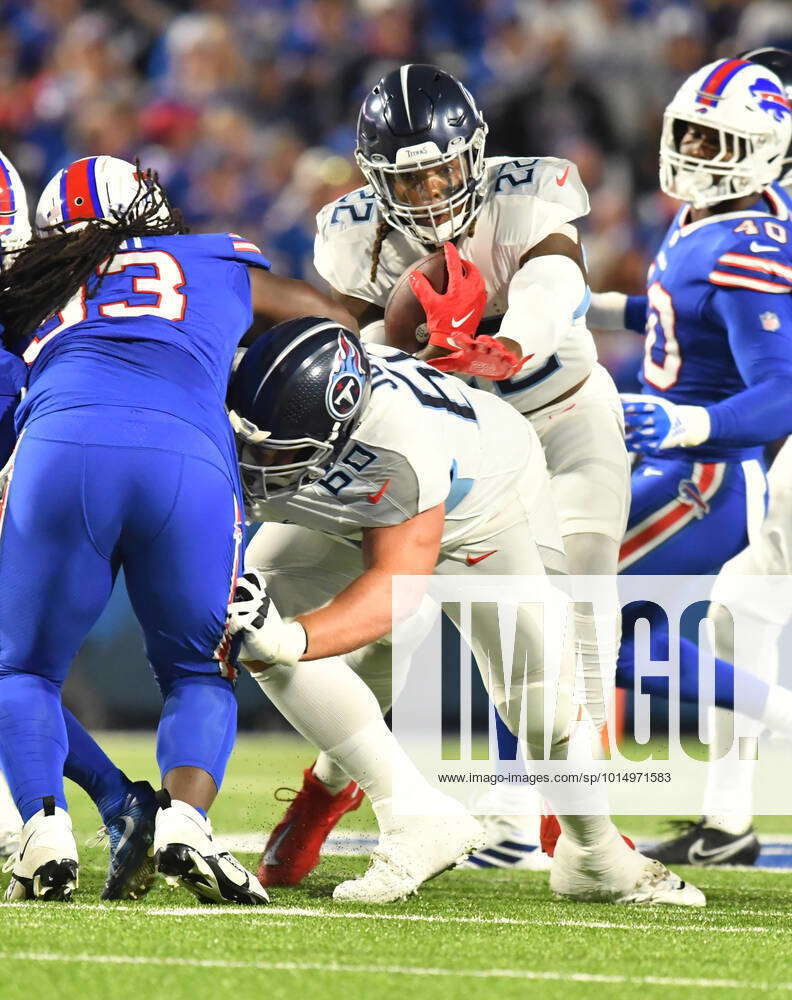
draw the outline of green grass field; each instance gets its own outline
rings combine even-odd
[[[0,1000],[94,1000],[135,998],[261,1000],[363,1000],[458,998],[468,993],[482,998],[614,998],[618,999],[733,997],[753,991],[765,996],[792,996],[792,881],[788,876],[758,871],[681,871],[708,892],[709,904],[706,910],[652,909],[561,903],[550,898],[546,874],[461,871],[442,876],[404,904],[366,907],[332,903],[334,884],[365,869],[365,858],[328,857],[300,888],[272,891],[272,907],[255,910],[201,906],[187,892],[158,885],[144,901],[117,905],[99,903],[106,857],[100,848],[81,847],[81,886],[73,904],[0,904]],[[263,737],[240,739],[222,794],[212,813],[218,831],[259,832],[276,822],[285,807],[273,800],[273,789],[282,784],[294,787],[312,754],[297,738]],[[102,741],[131,776],[155,778],[152,739],[114,734]],[[70,801],[80,845],[100,825],[89,801],[71,786]],[[364,808],[345,819],[350,828],[373,828],[372,815]],[[626,831],[654,832],[658,822],[628,818],[622,825]],[[764,827],[778,832],[791,827],[773,816]]]

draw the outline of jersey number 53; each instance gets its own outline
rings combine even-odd
[[[102,301],[102,288],[96,299],[98,316],[104,318],[127,318],[150,316],[172,321],[184,320],[187,299],[180,289],[187,283],[181,266],[171,254],[162,250],[142,250],[116,253],[106,270],[107,275],[119,274],[129,268],[143,266],[151,269],[151,274],[131,276],[131,293],[155,296],[155,301],[131,304],[127,299]],[[60,322],[41,337],[34,338],[22,356],[27,364],[32,364],[45,344],[64,330],[86,320],[88,316],[85,284],[73,296],[56,317]],[[101,264],[96,273],[101,273],[105,268]]]

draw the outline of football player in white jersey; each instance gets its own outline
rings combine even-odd
[[[409,64],[384,76],[365,100],[359,117],[357,159],[368,184],[324,207],[317,216],[315,267],[364,328],[364,341],[379,337],[384,307],[397,278],[446,241],[453,241],[462,257],[476,265],[486,283],[486,313],[477,330],[462,322],[467,310],[461,306],[454,318],[455,332],[493,335],[487,360],[493,377],[473,379],[476,386],[507,401],[534,425],[544,449],[571,573],[614,575],[628,509],[629,472],[619,400],[610,376],[597,362],[595,346],[584,319],[589,297],[581,245],[574,222],[589,212],[588,197],[573,163],[552,157],[485,157],[486,123],[471,94],[454,77],[433,66]],[[583,612],[575,616],[580,657],[590,682],[589,708],[598,728],[605,722],[604,704],[592,692],[602,689],[601,676],[613,683],[618,630],[614,618],[599,622]],[[491,844],[526,839],[506,821],[492,830]],[[455,371],[482,371],[474,364],[460,363]]]
[[[447,377],[406,354],[384,347],[364,349],[355,336],[331,321],[311,318],[278,325],[248,351],[229,384],[229,404],[240,450],[240,469],[251,516],[269,522],[248,546],[245,574],[229,613],[230,631],[242,637],[240,656],[267,695],[297,729],[370,796],[382,835],[367,875],[336,887],[335,899],[380,902],[402,898],[480,843],[481,826],[458,809],[451,815],[395,816],[392,805],[392,767],[409,768],[414,800],[436,814],[439,798],[396,745],[383,720],[379,702],[359,678],[390,688],[390,648],[383,643],[392,629],[391,582],[393,574],[544,574],[544,568],[562,570],[564,559],[541,446],[530,424],[496,398]],[[565,815],[551,873],[551,889],[574,899],[704,905],[702,893],[628,848],[607,815]],[[522,683],[507,684],[501,661],[497,610],[478,616],[468,640],[479,663],[490,665],[481,675],[493,703],[515,729],[519,705],[530,685],[525,740],[531,756],[544,756],[542,613],[523,604],[517,612],[515,661],[527,664]],[[550,754],[564,754],[570,729],[574,655],[571,623],[562,654]],[[349,657],[360,677],[350,670],[341,658]]]

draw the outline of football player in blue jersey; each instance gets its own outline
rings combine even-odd
[[[642,456],[633,474],[631,513],[620,553],[620,572],[631,574],[712,574],[748,544],[748,533],[762,521],[765,498],[763,446],[792,432],[788,392],[792,361],[792,200],[778,181],[792,136],[792,108],[779,76],[763,65],[741,58],[724,59],[703,68],[685,82],[665,112],[660,154],[660,185],[667,194],[684,202],[651,266],[646,298],[608,293],[595,297],[589,319],[593,327],[647,331],[642,395],[623,397],[629,448]],[[626,621],[616,683],[632,688],[634,674],[632,629],[638,617],[652,617],[643,606]],[[681,640],[681,693],[694,701],[698,696],[698,653],[693,643]],[[714,823],[713,841],[740,840],[740,852],[730,860],[755,860],[759,847],[750,831],[730,832],[727,823]],[[716,702],[728,707],[734,672],[730,664],[719,660],[716,666]],[[665,658],[668,637],[654,630],[653,657]],[[651,679],[643,678],[643,691],[652,693]]]
[[[69,899],[77,883],[77,853],[62,785],[68,744],[59,692],[72,658],[107,601],[118,569],[123,565],[132,605],[145,633],[147,653],[164,698],[156,748],[164,785],[155,818],[154,844],[159,872],[208,901],[267,902],[256,878],[214,844],[206,813],[220,786],[235,733],[236,716],[225,614],[242,553],[241,499],[234,441],[222,401],[234,351],[256,316],[266,323],[321,310],[349,323],[348,313],[303,283],[272,276],[258,247],[235,235],[189,236],[155,177],[112,157],[89,157],[59,172],[46,187],[36,215],[40,238],[20,250],[0,280],[0,315],[7,345],[28,364],[28,392],[16,413],[18,441],[8,469],[0,503],[0,761],[25,825],[6,898]]]

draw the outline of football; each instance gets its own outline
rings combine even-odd
[[[409,274],[413,271],[420,271],[425,275],[436,291],[445,292],[448,278],[444,253],[438,250],[406,270],[395,283],[386,304],[384,317],[385,343],[411,355],[425,346],[428,340],[428,333],[424,309],[416,297],[409,283]]]

